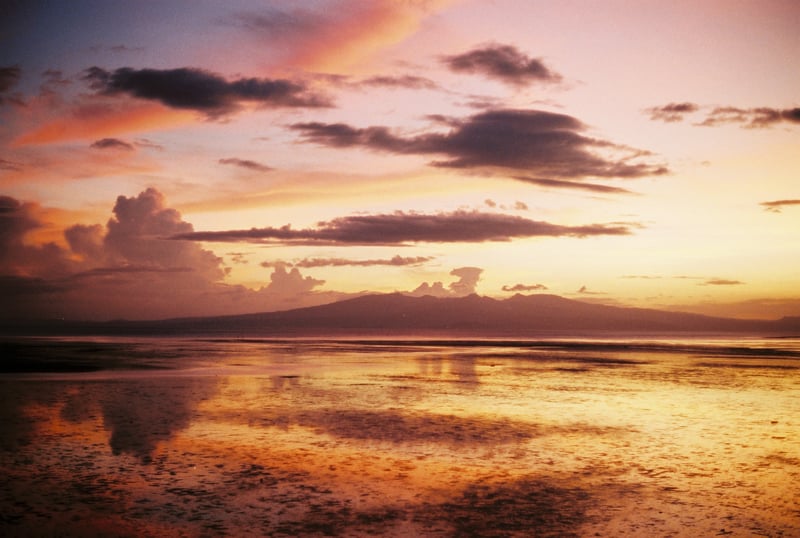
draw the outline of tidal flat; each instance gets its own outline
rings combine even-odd
[[[567,340],[318,339],[36,338],[0,342],[0,533],[4,536],[673,536],[798,536],[800,513],[800,339]]]

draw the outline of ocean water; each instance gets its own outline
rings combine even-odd
[[[316,339],[42,338],[3,341],[0,352],[0,536],[800,536],[800,339],[614,339],[574,340]]]

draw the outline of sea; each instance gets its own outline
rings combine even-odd
[[[318,338],[35,337],[2,339],[0,350],[0,536],[185,536],[444,536],[449,537],[564,536],[800,536],[800,338],[722,337],[618,337],[515,339],[508,338],[370,337]]]

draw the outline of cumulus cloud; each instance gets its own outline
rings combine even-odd
[[[759,204],[764,207],[764,210],[769,212],[780,213],[785,206],[800,205],[800,199],[786,199],[782,200],[778,200],[762,202]]]
[[[42,210],[37,204],[19,201],[9,196],[0,196],[0,276],[55,278],[69,274],[71,262],[66,252],[56,244],[52,242],[39,245],[32,245],[26,240],[29,233],[43,226]]]
[[[666,174],[668,170],[665,166],[637,160],[648,153],[580,134],[587,129],[580,121],[571,116],[538,110],[496,109],[479,113],[462,120],[450,119],[450,130],[444,133],[434,132],[413,136],[401,136],[382,126],[359,128],[341,123],[330,124],[318,122],[295,123],[289,127],[298,132],[304,141],[335,148],[361,147],[384,152],[399,154],[442,155],[445,159],[431,162],[434,166],[452,168],[497,168],[559,179],[578,179],[588,177],[617,178],[634,178]]]
[[[425,282],[421,284],[415,289],[407,294],[413,296],[456,297],[466,296],[475,293],[476,288],[483,270],[476,267],[462,267],[451,270],[450,275],[458,278],[458,280],[452,282],[445,288],[444,284],[440,281],[432,283]]]
[[[270,283],[266,289],[287,296],[292,296],[309,292],[326,282],[323,280],[315,279],[309,276],[303,277],[300,272],[296,267],[288,271],[285,264],[277,264],[270,278]]]
[[[626,235],[630,233],[629,227],[624,225],[595,224],[580,226],[565,226],[508,215],[473,211],[456,211],[448,213],[429,214],[397,212],[389,214],[361,215],[342,217],[318,223],[317,228],[293,229],[288,225],[277,228],[272,227],[243,230],[182,232],[171,235],[170,239],[183,240],[229,242],[263,242],[285,244],[347,244],[370,245],[399,245],[418,242],[437,243],[504,241],[520,238],[549,236],[554,237],[566,236],[583,237],[598,235]]]
[[[68,227],[64,233],[65,247],[55,243],[29,244],[28,235],[43,226],[45,215],[39,206],[0,195],[0,318],[37,318],[106,319],[119,318],[150,319],[181,316],[226,314],[263,311],[320,304],[343,298],[348,294],[316,291],[325,281],[302,275],[297,268],[290,270],[278,264],[264,287],[253,289],[224,283],[223,259],[192,241],[164,240],[166,236],[192,232],[193,228],[175,209],[168,207],[162,194],[152,187],[132,197],[118,196],[112,214],[105,226],[79,224]]]
[[[273,170],[273,168],[258,162],[250,160],[235,158],[223,158],[218,160],[218,164],[230,165],[256,172],[267,172]]]
[[[104,138],[93,142],[90,146],[91,148],[104,150],[108,149],[113,150],[132,151],[136,150],[133,145],[122,140],[114,138]]]
[[[174,245],[169,241],[162,240],[164,236],[193,232],[192,225],[182,220],[180,213],[174,209],[166,207],[164,196],[154,188],[149,188],[135,197],[119,196],[113,210],[114,215],[106,224],[107,232],[104,238],[104,250],[111,261],[120,264],[149,265],[162,268],[190,267],[197,273],[212,281],[221,279],[224,275],[220,267],[221,259],[209,251],[192,242],[179,242]]]
[[[95,66],[86,70],[84,77],[92,89],[102,95],[117,95],[124,94],[141,99],[157,101],[171,108],[198,111],[211,118],[223,116],[238,111],[245,102],[267,107],[325,107],[331,105],[327,99],[310,91],[303,84],[283,79],[247,78],[228,80],[219,75],[206,70],[195,68],[157,69],[136,69],[125,67],[110,71]]]
[[[514,292],[519,293],[524,292],[549,290],[546,286],[542,284],[536,284],[528,285],[519,283],[512,286],[506,285],[502,286],[502,291],[507,292]]]
[[[531,58],[516,48],[509,45],[491,44],[481,47],[475,48],[465,53],[442,57],[440,61],[452,71],[461,73],[480,74],[491,78],[495,78],[505,83],[513,85],[525,85],[535,82],[560,82],[561,76],[545,66],[541,59]]]

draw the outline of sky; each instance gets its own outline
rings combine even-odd
[[[549,293],[586,301],[748,318],[800,316],[800,3],[793,0],[604,0],[592,1],[380,0],[234,1],[121,1],[11,2],[0,10],[0,318],[147,319],[270,311],[321,304],[374,292],[454,297],[475,293],[500,299],[516,294]]]

